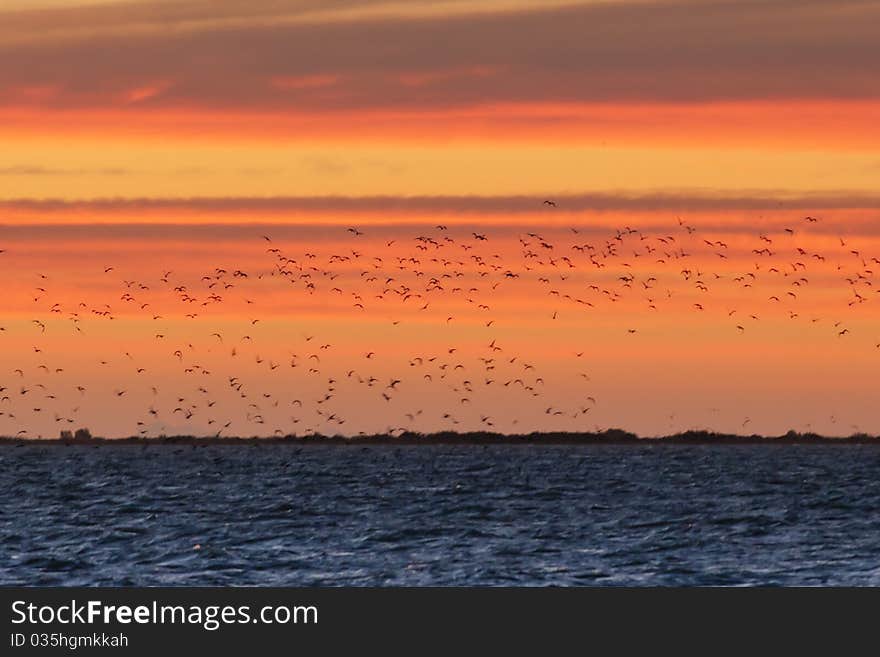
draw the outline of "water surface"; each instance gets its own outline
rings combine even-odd
[[[100,446],[29,446],[0,448],[0,583],[7,585],[777,585],[880,584],[880,449],[872,446],[794,445],[695,446],[667,445],[495,446]]]

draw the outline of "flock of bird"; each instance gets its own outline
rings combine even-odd
[[[0,369],[0,434],[37,437],[32,426],[49,424],[61,432],[99,420],[82,412],[83,399],[100,393],[104,408],[135,396],[142,409],[131,421],[131,435],[209,432],[214,435],[358,434],[361,428],[348,419],[355,403],[381,419],[390,434],[427,426],[457,430],[496,430],[500,413],[512,416],[526,407],[550,423],[564,418],[572,430],[594,428],[590,415],[601,401],[601,385],[590,376],[591,322],[616,320],[620,335],[636,341],[655,315],[674,309],[682,322],[710,314],[731,340],[756,329],[767,315],[812,325],[830,340],[852,340],[854,316],[876,321],[877,285],[880,260],[830,229],[822,218],[806,215],[773,230],[727,239],[679,218],[651,231],[625,226],[602,233],[587,223],[568,228],[553,220],[558,202],[545,200],[548,227],[512,233],[459,225],[430,225],[417,234],[386,239],[373,227],[330,226],[332,252],[320,252],[321,243],[292,244],[269,235],[253,235],[262,253],[256,264],[217,262],[195,279],[167,270],[131,277],[123,263],[101,263],[99,272],[113,292],[100,301],[54,297],[52,276],[34,272],[32,317],[23,329],[32,345],[27,366]],[[143,354],[129,350],[95,356],[94,369],[116,368],[113,390],[94,390],[52,361],[58,336],[85,340],[93,326],[126,317],[142,321]],[[568,322],[568,336],[579,335],[584,345],[563,356],[584,365],[570,386],[572,403],[561,404],[545,392],[557,369],[523,347],[523,321],[549,343],[554,326]],[[301,331],[279,335],[271,331],[280,307],[302,315]],[[320,327],[335,322],[333,336],[345,335],[343,345],[308,326],[312,311],[333,311]],[[414,353],[394,332],[404,324],[426,337]],[[0,313],[0,341],[8,334],[9,317]],[[834,316],[813,313],[816,307],[833,309]],[[10,250],[0,248],[0,271]],[[823,303],[804,302],[812,291]]]

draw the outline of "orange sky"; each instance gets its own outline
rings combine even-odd
[[[0,17],[0,257],[6,292],[0,310],[0,434],[46,436],[80,424],[106,436],[184,432],[242,434],[491,428],[506,431],[620,427],[651,435],[689,428],[776,433],[792,428],[838,434],[879,430],[873,381],[880,359],[878,177],[880,170],[877,4],[866,2],[546,2],[499,0],[394,3],[371,0],[171,2],[36,1],[4,3]]]

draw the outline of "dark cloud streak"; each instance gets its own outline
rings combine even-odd
[[[44,215],[87,212],[97,215],[180,212],[217,215],[247,213],[255,214],[318,213],[379,213],[398,216],[419,212],[430,213],[510,215],[549,212],[543,205],[544,196],[370,196],[366,197],[316,196],[312,197],[227,197],[205,198],[112,198],[77,200],[47,199],[13,199],[0,201],[0,210],[12,212],[37,212]],[[764,210],[873,209],[880,209],[880,195],[845,191],[807,195],[788,192],[746,192],[740,193],[700,191],[694,192],[642,194],[594,193],[571,195],[553,195],[559,212],[604,211],[697,211],[730,210],[756,211]]]
[[[880,98],[880,3],[855,1],[780,0],[752,2],[615,3],[430,18],[393,17],[306,24],[239,24],[175,31],[128,33],[125,23],[90,40],[39,41],[0,46],[0,103],[26,102],[18,94],[22,88],[46,87],[54,91],[34,101],[45,106],[64,108],[134,105],[163,108],[342,110],[356,108],[434,109],[497,102],[665,102],[791,98]],[[272,79],[332,76],[336,82],[317,87],[273,84]],[[125,94],[155,84],[168,85],[133,102]]]

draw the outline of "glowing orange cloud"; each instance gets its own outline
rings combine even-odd
[[[336,111],[237,112],[194,108],[140,110],[130,105],[113,109],[54,110],[44,107],[16,107],[13,103],[0,110],[0,136],[12,140],[51,136],[101,141],[116,139],[153,139],[158,135],[177,140],[291,143],[409,142],[422,144],[460,142],[599,144],[618,146],[741,147],[764,145],[779,148],[829,148],[860,151],[880,149],[880,138],[873,128],[880,120],[880,102],[870,101],[757,101],[697,104],[592,104],[530,103],[441,108],[410,111],[403,109]],[[283,88],[310,90],[333,89],[336,76],[274,79],[273,84]],[[152,98],[169,87],[148,86],[125,93],[140,100]],[[22,99],[35,90],[17,92]],[[51,88],[38,93],[52,94]]]

